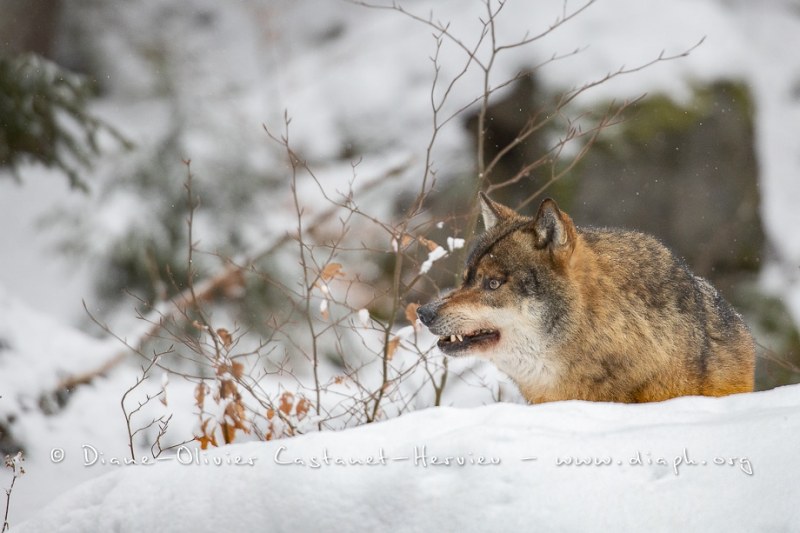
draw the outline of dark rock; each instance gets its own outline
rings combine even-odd
[[[758,170],[754,144],[753,108],[748,91],[744,86],[729,82],[720,82],[696,91],[694,99],[685,106],[677,105],[661,95],[644,100],[629,111],[626,121],[593,147],[573,179],[577,181],[573,198],[567,207],[578,223],[634,228],[656,235],[689,263],[694,271],[719,284],[730,286],[729,277],[740,273],[757,271],[764,244],[764,234],[759,212]]]

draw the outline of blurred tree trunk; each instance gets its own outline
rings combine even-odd
[[[55,39],[57,32],[62,2],[58,0],[0,0],[0,54],[8,56],[26,52],[34,52],[45,57],[52,58]]]

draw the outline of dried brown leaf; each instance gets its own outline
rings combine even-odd
[[[200,382],[195,389],[194,397],[195,399],[195,405],[202,411],[204,403],[206,392],[206,387],[204,382]]]
[[[219,393],[221,398],[225,399],[230,397],[239,398],[238,389],[235,383],[231,380],[220,380],[220,389]]]
[[[328,263],[323,269],[321,273],[320,272],[320,277],[323,281],[327,282],[331,280],[336,277],[340,277],[344,275],[344,273],[342,270],[342,265],[339,263]]]
[[[412,324],[416,329],[417,323],[417,309],[421,306],[417,303],[409,303],[405,309],[405,316],[408,322]]]
[[[203,450],[207,449],[208,445],[210,444],[217,448],[218,445],[213,427],[209,435],[208,425],[211,421],[210,417],[201,423],[201,436],[195,436],[195,440],[200,441],[201,449]]]
[[[249,434],[249,429],[245,426],[246,418],[245,406],[239,401],[228,403],[225,409],[225,415],[232,422],[235,429],[239,429]]]
[[[418,242],[424,246],[426,246],[430,252],[436,250],[439,246],[437,243],[424,237],[420,236],[417,237]]]
[[[230,372],[233,377],[238,380],[244,375],[244,364],[237,361],[232,362]]]
[[[233,337],[227,329],[223,328],[219,328],[216,332],[219,338],[223,345],[226,349],[230,349],[233,343]]]
[[[306,415],[310,407],[310,402],[305,398],[301,398],[297,403],[295,410],[298,420],[302,420]]]
[[[391,339],[388,343],[386,347],[386,356],[387,360],[391,361],[398,346],[400,342],[401,338],[396,336]]]
[[[284,415],[288,416],[291,412],[292,408],[294,404],[294,395],[286,390],[280,397],[279,401],[280,401],[279,409]]]
[[[236,428],[232,425],[223,422],[220,426],[223,434],[224,443],[229,444],[234,441],[235,437]]]

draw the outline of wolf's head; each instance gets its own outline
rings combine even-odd
[[[513,210],[490,199],[482,193],[480,197],[485,232],[476,238],[468,255],[461,287],[443,298],[418,307],[418,319],[439,337],[438,346],[447,355],[481,355],[494,361],[496,354],[514,358],[544,350],[557,335],[568,312],[566,297],[569,265],[577,239],[576,229],[570,217],[561,211],[552,199],[544,200],[534,218],[521,216]]]

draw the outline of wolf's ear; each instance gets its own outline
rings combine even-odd
[[[560,253],[567,252],[567,257],[574,247],[577,234],[574,224],[569,216],[560,210],[554,200],[547,198],[541,203],[532,227],[535,237],[537,248],[548,248],[554,253]]]
[[[496,225],[496,224],[518,216],[514,210],[492,200],[484,193],[480,192],[479,194],[481,206],[482,217],[485,229],[489,229]]]

